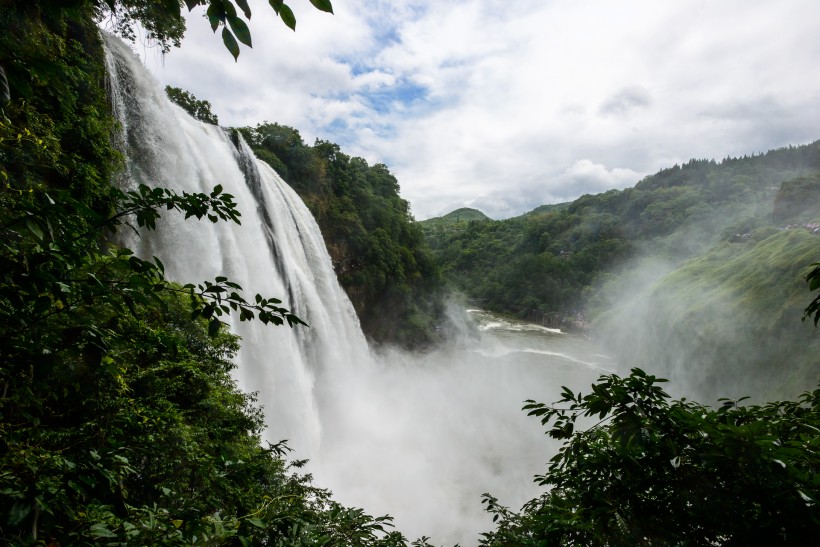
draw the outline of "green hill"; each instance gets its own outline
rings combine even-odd
[[[482,221],[491,219],[485,215],[485,214],[478,210],[470,208],[460,208],[449,213],[439,218],[444,221],[453,222],[466,222],[474,220]]]
[[[811,321],[801,322],[802,313],[810,299],[803,277],[820,252],[820,238],[803,227],[785,230],[759,229],[745,239],[722,243],[685,263],[642,290],[619,292],[613,307],[597,317],[596,330],[604,336],[606,346],[615,350],[622,362],[646,364],[648,369],[662,371],[665,376],[678,381],[677,387],[711,400],[719,396],[739,397],[749,393],[763,398],[797,394],[817,384],[820,379],[816,356],[820,350],[820,339]]]
[[[594,323],[596,333],[614,342],[619,362],[682,377],[695,371],[701,392],[711,396],[718,370],[749,376],[734,384],[760,394],[774,384],[780,395],[811,387],[816,379],[814,331],[800,322],[802,309],[811,299],[802,275],[820,256],[820,238],[812,234],[820,212],[815,206],[820,198],[820,141],[808,145],[779,149],[760,155],[714,161],[697,159],[650,175],[631,188],[581,197],[566,205],[541,207],[520,217],[497,221],[423,225],[427,240],[448,284],[488,309],[565,328]],[[638,313],[637,301],[653,313]]]

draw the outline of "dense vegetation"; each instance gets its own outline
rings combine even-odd
[[[140,20],[167,40],[181,34],[180,2],[0,0],[0,62],[11,92],[0,118],[0,541],[14,545],[407,545],[400,533],[385,531],[390,519],[341,506],[284,459],[285,445],[260,446],[262,418],[251,396],[239,392],[230,377],[237,339],[220,328],[220,315],[237,311],[242,318],[298,325],[298,320],[267,297],[245,302],[238,288],[225,278],[182,287],[165,280],[161,262],[143,260],[108,242],[113,231],[127,221],[150,230],[160,212],[228,223],[237,219],[234,201],[217,187],[207,194],[182,194],[144,187],[126,194],[108,184],[122,163],[110,137],[116,126],[108,111],[101,47],[93,20],[108,9]],[[527,410],[551,424],[550,434],[567,442],[539,482],[553,488],[515,513],[486,497],[488,509],[498,517],[498,529],[483,536],[485,545],[731,543],[795,544],[818,533],[818,391],[799,400],[746,408],[729,401],[716,411],[686,401],[669,402],[652,377],[635,370],[629,378],[602,377],[587,397],[565,390],[564,410],[530,402]],[[324,169],[339,169],[332,177],[298,179],[320,185],[314,199],[344,198],[321,212],[348,219],[349,234],[369,235],[367,222],[380,215],[397,230],[378,237],[373,259],[389,257],[393,266],[361,268],[376,279],[425,272],[413,250],[419,234],[403,234],[407,205],[394,201],[398,187],[387,169],[343,156],[335,145],[318,142]],[[800,246],[803,233],[758,234],[753,238],[790,238],[787,247]],[[576,415],[605,420],[583,431],[575,431]],[[225,14],[232,2],[209,0]],[[243,28],[217,16],[217,27]],[[362,180],[337,194],[333,186]],[[273,2],[284,19],[289,20],[281,2]],[[366,206],[343,204],[361,198]],[[392,252],[396,240],[408,246]]]
[[[615,546],[674,545],[754,545],[785,546],[811,543],[820,531],[820,482],[817,428],[820,424],[820,389],[802,395],[798,401],[746,406],[727,399],[716,409],[685,400],[672,400],[657,384],[664,381],[634,368],[628,377],[602,376],[586,396],[564,388],[563,398],[552,406],[530,401],[524,408],[548,426],[548,435],[566,442],[550,461],[546,473],[535,480],[550,490],[525,504],[520,512],[510,511],[489,494],[483,500],[499,525],[483,537],[482,546],[604,545]]]
[[[297,130],[277,124],[266,123],[241,130],[258,157],[267,162],[300,194],[318,222],[340,282],[356,308],[364,331],[373,341],[397,343],[406,347],[417,348],[437,341],[434,327],[441,317],[440,273],[430,254],[420,228],[411,216],[408,203],[400,197],[398,181],[384,164],[369,165],[364,159],[345,155],[337,144],[317,139],[313,146],[306,145]]]
[[[176,87],[170,86],[166,86],[165,90],[169,99],[181,107],[192,117],[203,122],[215,125],[218,125],[218,116],[212,112],[210,102],[206,100],[199,100],[191,93]]]

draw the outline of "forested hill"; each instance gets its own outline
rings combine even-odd
[[[811,349],[818,345],[807,324],[800,323],[803,308],[810,301],[808,287],[802,278],[820,255],[820,239],[813,233],[820,218],[820,141],[807,145],[773,150],[765,154],[720,160],[694,160],[650,175],[631,188],[581,197],[571,203],[541,208],[517,218],[444,224],[435,220],[422,222],[426,237],[449,283],[485,308],[564,328],[585,327],[595,318],[597,335],[611,335],[623,363],[661,363],[666,375],[681,375],[697,361],[701,387],[721,390],[713,363],[732,361],[735,375],[754,369],[769,371],[761,376],[748,375],[747,387],[758,392],[775,380],[789,385],[789,392],[810,387],[818,372]],[[784,368],[802,373],[773,374]],[[623,302],[631,299],[632,307],[624,309]],[[674,357],[667,350],[676,346]]]
[[[515,314],[525,318],[534,313],[554,313],[570,316],[586,311],[591,287],[604,275],[610,274],[639,254],[653,253],[669,259],[680,260],[695,256],[720,241],[761,228],[777,226],[773,214],[775,199],[783,182],[815,173],[820,167],[820,142],[808,145],[781,149],[755,156],[722,160],[695,160],[663,170],[642,180],[633,188],[583,196],[570,203],[542,206],[522,216],[500,221],[441,222],[457,213],[421,222],[426,237],[447,279],[470,297],[482,301],[488,309]],[[786,202],[810,203],[805,196],[813,191],[804,188],[798,198],[781,196],[778,223],[788,222]]]
[[[485,214],[478,210],[470,208],[460,208],[443,216],[426,220],[427,224],[432,224],[437,222],[446,223],[453,223],[466,222],[474,220],[491,220]]]

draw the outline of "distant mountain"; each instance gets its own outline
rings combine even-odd
[[[457,222],[461,221],[480,220],[492,220],[482,212],[476,209],[468,208],[461,208],[444,215],[441,219],[443,220]]]
[[[443,223],[467,222],[475,220],[479,221],[492,220],[482,212],[476,209],[468,208],[459,208],[445,215],[421,221],[422,224]]]

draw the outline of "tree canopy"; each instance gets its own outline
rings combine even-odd
[[[165,89],[166,93],[171,101],[183,108],[190,116],[201,121],[214,125],[218,125],[218,116],[212,112],[210,102],[206,100],[199,100],[191,93],[182,89],[168,85]]]
[[[236,60],[240,53],[240,43],[248,47],[252,47],[252,36],[246,20],[250,21],[252,14],[248,0],[123,0],[122,0],[74,0],[73,4],[89,4],[93,9],[98,21],[111,20],[115,32],[125,38],[133,41],[136,37],[135,27],[138,25],[147,31],[147,37],[159,44],[163,52],[168,52],[172,46],[178,47],[186,28],[181,9],[184,4],[190,12],[201,6],[207,6],[205,14],[214,33],[221,28],[220,34],[224,45]],[[270,0],[269,4],[285,25],[295,31],[296,19],[292,9],[282,0]],[[316,9],[325,12],[334,13],[330,0],[309,0]]]

